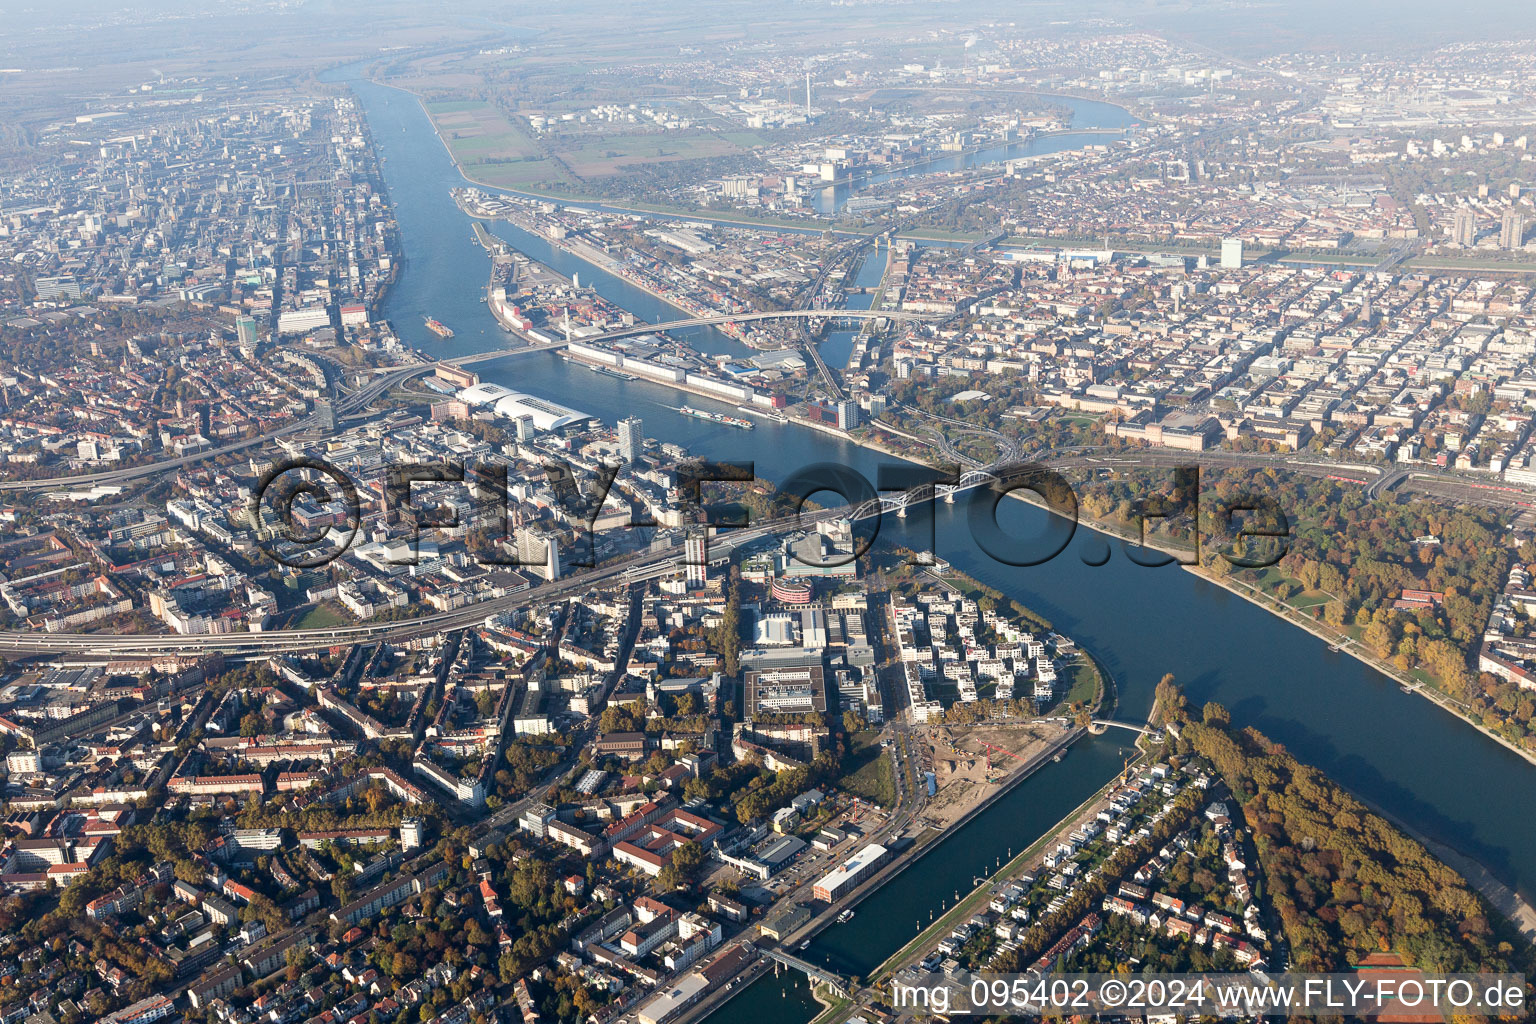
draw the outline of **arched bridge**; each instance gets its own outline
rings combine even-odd
[[[779,319],[831,319],[917,321],[943,319],[946,314],[896,310],[866,310],[834,308],[759,311],[729,314],[714,314],[652,324],[638,324],[579,339],[584,344],[597,343],[697,326],[706,326]],[[509,351],[491,352],[451,358],[441,362],[461,366],[519,353],[525,349],[516,349]],[[534,350],[562,347],[563,342],[534,346]]]
[[[35,491],[97,485],[119,485],[266,443],[274,439],[315,428],[317,417],[313,414],[265,434],[199,452],[129,468],[40,479],[0,480],[0,491]],[[813,319],[817,318],[867,320],[883,318],[893,320],[943,320],[947,315],[909,311],[884,311],[821,308],[712,315],[623,328],[582,339],[583,342],[601,342],[684,327],[785,318]],[[464,366],[528,353],[564,348],[566,341],[558,340],[549,343],[461,356],[437,361],[427,361],[384,371],[364,386],[337,397],[333,409],[338,418],[359,415],[377,398],[410,380],[432,373],[439,365]]]
[[[1093,719],[1091,723],[1095,730],[1101,732],[1113,727],[1131,731],[1146,735],[1153,735],[1160,731],[1149,726],[1108,719]]]

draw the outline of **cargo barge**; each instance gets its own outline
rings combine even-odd
[[[742,418],[729,416],[704,410],[696,409],[685,405],[678,408],[679,412],[686,415],[747,430],[754,430],[754,424],[749,420]]]

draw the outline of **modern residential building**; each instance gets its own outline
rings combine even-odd
[[[1456,244],[1469,247],[1474,244],[1476,236],[1476,218],[1471,209],[1461,208],[1456,211],[1453,218],[1451,241]]]
[[[704,586],[708,580],[708,543],[707,536],[703,531],[688,534],[685,544],[686,579],[690,586]]]
[[[255,351],[259,341],[257,322],[253,316],[242,316],[237,318],[236,323],[237,343],[242,350]]]
[[[1221,243],[1220,265],[1222,269],[1241,269],[1243,265],[1243,241],[1239,238],[1224,238]]]
[[[816,899],[830,903],[836,901],[873,875],[875,871],[889,859],[890,853],[888,849],[878,844],[869,844],[861,849],[842,864],[819,880],[812,889]]]
[[[1509,250],[1522,248],[1525,229],[1524,214],[1517,210],[1512,210],[1505,213],[1501,220],[1500,247]]]

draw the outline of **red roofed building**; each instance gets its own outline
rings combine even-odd
[[[670,863],[674,851],[685,842],[693,841],[708,849],[723,829],[709,820],[677,808],[649,825],[643,826],[628,839],[615,843],[612,851],[615,859],[632,866],[653,877],[659,874]]]
[[[488,916],[493,919],[499,918],[503,912],[499,904],[496,892],[488,880],[482,879],[479,884],[480,895]]]
[[[206,776],[189,777],[179,776],[171,779],[168,787],[174,794],[223,794],[254,793],[260,795],[265,791],[261,775]]]
[[[222,890],[229,898],[243,904],[248,904],[256,894],[254,890],[234,880],[227,880],[223,883]]]

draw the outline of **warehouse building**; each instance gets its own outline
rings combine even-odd
[[[872,876],[877,869],[889,859],[890,853],[886,848],[877,844],[869,844],[850,857],[845,863],[827,874],[812,889],[816,899],[829,903],[835,902]]]

